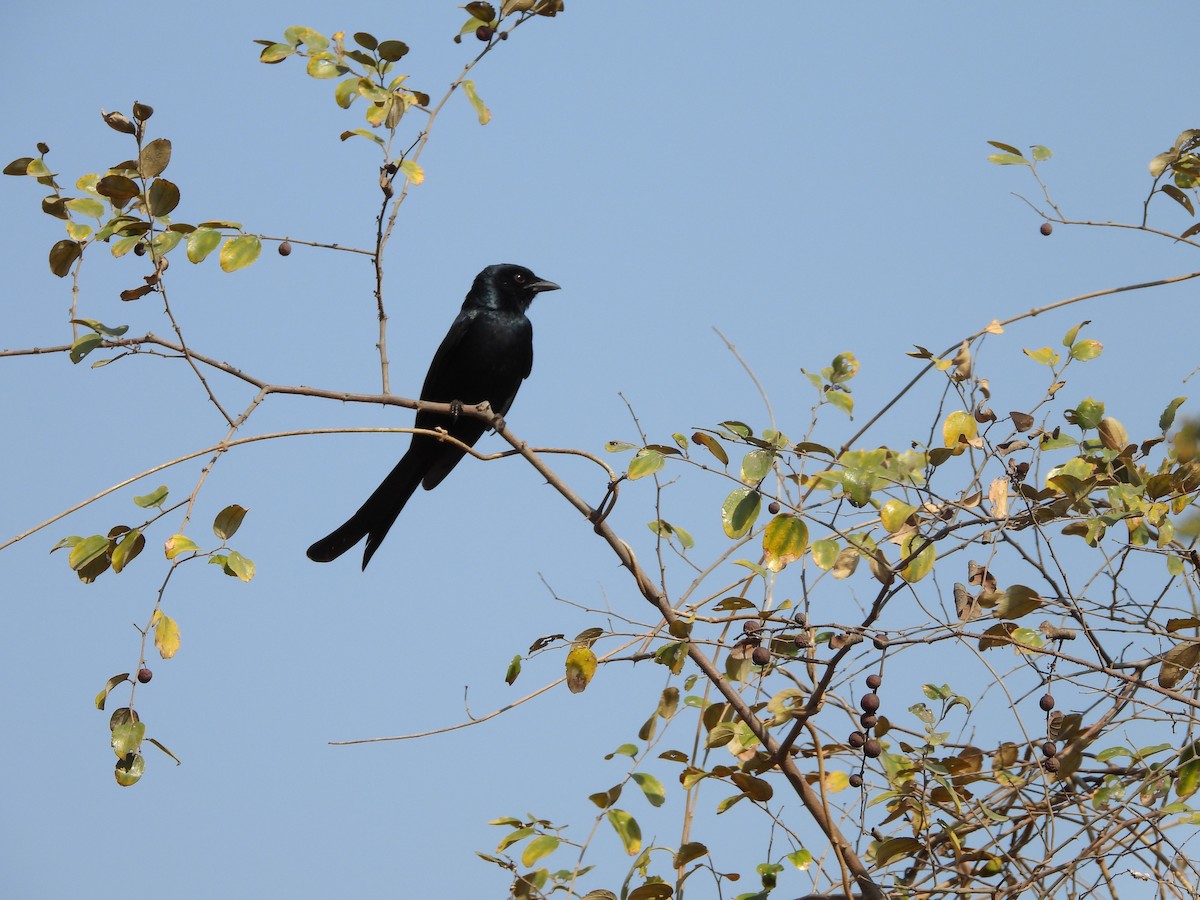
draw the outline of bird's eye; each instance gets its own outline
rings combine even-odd
[[[525,275],[522,273],[516,273],[514,276],[514,281],[518,284],[524,284],[527,280]]]

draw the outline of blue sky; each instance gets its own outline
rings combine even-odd
[[[1026,172],[987,164],[988,138],[1054,149],[1042,172],[1070,217],[1135,222],[1150,181],[1145,164],[1194,121],[1182,87],[1190,34],[1127,4],[891,5],[741,4],[724,8],[568,1],[565,15],[524,26],[472,73],[494,120],[481,128],[464,97],[452,98],[421,161],[428,177],[405,204],[386,259],[393,390],[412,395],[475,273],[490,262],[519,261],[564,287],[535,303],[536,365],[508,420],[532,444],[599,450],[607,439],[636,439],[626,400],[655,439],[734,417],[767,425],[757,391],[712,329],[725,333],[762,380],[784,433],[804,432],[815,396],[802,375],[848,349],[861,360],[856,407],[869,414],[916,371],[911,344],[940,349],[993,320],[1086,291],[1190,272],[1188,249],[1130,232],[1068,227],[1042,238],[1037,217],[1009,192],[1037,193]],[[164,570],[156,557],[85,587],[48,548],[64,534],[91,534],[136,516],[130,497],[163,482],[180,498],[197,482],[199,462],[126,490],[4,551],[6,627],[0,633],[0,672],[8,686],[14,764],[0,791],[0,892],[12,897],[117,896],[151,888],[174,896],[503,896],[505,881],[471,851],[492,851],[500,834],[487,819],[533,812],[586,833],[594,809],[586,798],[625,774],[603,755],[634,736],[664,684],[661,667],[608,666],[582,696],[559,689],[489,723],[429,739],[345,748],[328,741],[423,731],[462,722],[465,685],[472,714],[489,712],[559,676],[562,654],[532,660],[514,688],[502,683],[506,664],[539,636],[605,624],[604,616],[555,601],[541,579],[574,604],[648,618],[629,580],[583,522],[520,461],[465,464],[434,493],[415,497],[371,566],[309,564],[302,550],[354,509],[399,456],[403,437],[314,436],[250,446],[221,460],[200,495],[195,534],[228,502],[251,508],[234,545],[258,565],[248,586],[193,565],[173,578],[163,607],[181,624],[183,648],[137,696],[150,731],[185,761],[178,769],[150,747],[143,783],[124,791],[112,782],[106,718],[90,702],[108,676],[130,668]],[[368,142],[337,140],[362,120],[292,62],[263,67],[251,39],[277,37],[291,24],[406,40],[411,85],[438,97],[478,44],[450,42],[464,15],[450,3],[310,3],[162,7],[128,25],[71,0],[55,7],[52,41],[42,11],[25,4],[11,11],[2,160],[28,155],[40,139],[66,182],[131,155],[98,111],[153,104],[152,135],[171,138],[180,221],[235,220],[254,233],[369,247],[378,197],[376,155]],[[145,358],[94,370],[49,356],[0,361],[5,442],[0,542],[135,472],[219,440],[222,424],[179,365]],[[361,257],[300,247],[232,275],[173,259],[171,293],[190,345],[271,381],[367,393],[378,388],[371,270]],[[1083,318],[1106,349],[1079,390],[1103,398],[1134,434],[1149,430],[1195,364],[1193,285],[1115,297],[1020,324],[986,348],[997,410],[1017,408],[1045,379],[1020,349],[1052,343]],[[50,275],[44,258],[62,225],[39,212],[36,185],[6,177],[0,228],[9,296],[0,349],[65,343],[71,284]],[[154,297],[124,305],[115,296],[144,274],[133,261],[98,257],[85,267],[81,312],[134,333],[169,331]],[[249,430],[408,425],[407,413],[307,399],[272,398],[254,416]],[[652,493],[644,481],[626,487],[613,524],[643,555],[651,554]],[[751,813],[722,819],[731,868],[751,870],[764,854]],[[933,411],[926,398],[899,406],[876,439],[919,438]],[[677,841],[679,795],[658,813],[630,799],[648,837]],[[595,503],[604,487],[587,463],[562,461],[560,472]],[[712,498],[679,498],[681,513],[698,534],[717,522]],[[611,887],[628,865],[609,832],[594,847]],[[827,415],[816,438],[833,446],[859,424]],[[1188,217],[1158,197],[1152,216],[1165,230],[1183,230]],[[220,382],[235,408],[250,398],[241,386]]]

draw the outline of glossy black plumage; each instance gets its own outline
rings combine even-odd
[[[521,266],[506,264],[489,266],[479,273],[466,297],[463,306],[433,358],[419,398],[437,402],[460,401],[465,407],[487,401],[501,417],[507,413],[523,380],[530,374],[533,359],[532,326],[525,313],[537,293],[560,288]],[[366,537],[363,564],[364,569],[418,484],[428,490],[440,483],[466,453],[463,449],[431,436],[415,434],[405,455],[355,514],[340,527],[311,546],[306,555],[318,563],[332,561]],[[418,411],[414,426],[425,429],[442,428],[465,445],[473,446],[487,428],[482,420],[468,415],[452,416]]]

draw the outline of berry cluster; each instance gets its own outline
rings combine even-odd
[[[877,692],[883,682],[882,673],[872,673],[865,678],[869,692],[860,697],[860,706],[862,713],[860,721],[861,730],[855,730],[848,736],[847,744],[854,749],[861,749],[865,757],[872,759],[878,758],[882,752],[881,742],[875,737],[871,736],[871,732],[878,723],[878,711],[880,707],[880,699]],[[877,649],[884,650],[888,645],[888,636],[880,632],[873,637],[873,644]],[[860,773],[854,773],[849,778],[850,787],[859,788],[864,784]]]
[[[1059,771],[1060,762],[1057,756],[1057,749],[1055,744],[1048,734],[1047,739],[1040,747],[1044,758],[1042,765],[1046,772],[1053,774]],[[1039,708],[1046,713],[1048,722],[1056,704],[1053,696],[1048,692],[1039,699]]]

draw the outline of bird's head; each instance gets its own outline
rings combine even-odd
[[[476,278],[467,299],[467,305],[524,312],[539,292],[561,289],[558,284],[541,278],[527,268],[513,264],[496,264],[483,269]]]

